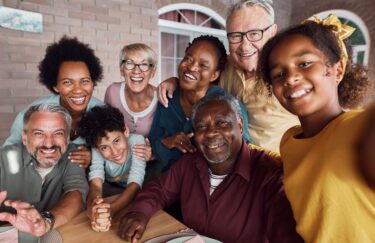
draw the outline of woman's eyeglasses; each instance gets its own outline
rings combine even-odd
[[[140,70],[140,71],[145,72],[149,70],[150,68],[154,67],[154,64],[144,63],[137,64],[135,63],[131,60],[123,60],[122,63],[123,66],[124,64],[125,69],[130,70],[136,69],[135,68],[137,65]]]

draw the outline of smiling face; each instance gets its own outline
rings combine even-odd
[[[237,118],[236,114],[226,102],[222,101],[209,101],[200,108],[197,112],[194,120],[195,128],[195,135],[194,135],[196,143],[199,149],[208,162],[215,164],[224,163],[231,165],[236,159],[242,145],[242,120]]]
[[[150,67],[148,71],[142,72],[139,67],[140,66],[135,66],[133,70],[128,70],[125,68],[125,64],[122,64],[120,68],[121,68],[121,74],[124,78],[126,82],[126,88],[135,93],[139,93],[146,90],[146,88],[148,85],[150,80],[154,77],[156,70],[154,67]],[[151,64],[146,60],[148,59],[141,56],[143,55],[138,55],[134,53],[128,53],[126,59],[127,61],[131,61],[136,64]]]
[[[107,132],[105,137],[99,138],[96,148],[99,153],[106,159],[118,164],[122,164],[126,161],[128,153],[128,144],[127,137],[129,136],[128,129],[126,129],[125,132],[115,131]]]
[[[302,35],[292,35],[285,38],[274,47],[269,57],[269,64],[271,72],[271,79],[273,91],[276,97],[285,108],[292,113],[300,117],[307,117],[314,114],[321,114],[330,115],[334,111],[341,110],[338,99],[338,84],[341,80],[343,75],[341,62],[331,65],[325,55],[318,49],[314,45],[310,39]]]
[[[28,152],[34,156],[38,163],[38,167],[44,168],[48,168],[56,164],[62,155],[66,151],[69,139],[69,134],[67,130],[67,126],[65,121],[63,115],[57,113],[45,112],[35,112],[30,117],[28,122],[25,126],[22,135],[22,139],[23,143],[26,147]]]
[[[90,100],[91,99],[94,87],[94,84],[91,78],[89,70],[87,66],[84,62],[66,61],[61,64],[59,70],[57,80],[57,84],[54,88],[55,91],[59,93],[61,105],[67,109],[70,114],[81,113],[85,111]]]
[[[178,73],[180,82],[179,84],[181,89],[194,91],[207,90],[211,82],[215,81],[219,76],[221,71],[217,70],[218,62],[218,57],[217,50],[213,44],[207,41],[198,41],[191,46],[187,51],[183,59],[179,64]]]
[[[244,71],[247,76],[251,76],[255,75],[255,70],[256,70],[260,52],[264,45],[270,38],[276,34],[277,28],[275,24],[267,30],[263,32],[263,37],[261,40],[254,42],[250,42],[244,35],[242,42],[234,44],[229,43],[230,58],[234,63],[235,66]],[[255,6],[250,7],[245,7],[234,11],[232,15],[228,17],[227,26],[227,33],[236,32],[246,32],[252,30],[263,29],[271,25],[269,17],[265,11],[261,7]]]

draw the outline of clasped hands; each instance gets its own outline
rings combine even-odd
[[[91,221],[91,226],[94,231],[99,232],[103,232],[108,231],[110,227],[112,222],[111,209],[111,204],[106,202],[105,201],[104,199],[100,197],[96,197],[93,201],[91,205],[93,206],[87,206],[87,214]]]

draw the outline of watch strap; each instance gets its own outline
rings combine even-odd
[[[41,216],[48,222],[50,226],[49,231],[52,230],[55,223],[55,219],[52,213],[48,211],[45,211],[41,213]]]

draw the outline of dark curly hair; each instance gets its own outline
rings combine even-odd
[[[108,132],[117,131],[123,132],[125,127],[124,117],[122,113],[116,108],[109,106],[97,106],[85,113],[78,125],[78,135],[85,139],[88,144],[95,148],[99,139],[105,137]]]
[[[221,73],[224,69],[227,62],[227,53],[224,45],[217,37],[209,35],[202,35],[198,37],[197,37],[191,42],[190,42],[185,50],[185,53],[195,44],[202,41],[205,41],[210,43],[216,48],[217,52],[216,52],[218,59],[218,63],[217,70],[221,71],[219,72]],[[215,83],[216,85],[220,77],[217,77],[219,78],[213,82]]]
[[[331,28],[311,21],[292,27],[278,34],[267,42],[263,48],[259,61],[258,75],[270,86],[271,84],[271,78],[270,74],[271,70],[269,64],[269,58],[273,49],[283,40],[287,37],[293,35],[302,35],[308,37],[312,41],[316,48],[320,50],[327,58],[330,65],[337,63],[340,59],[341,55],[341,49],[337,38]],[[348,61],[344,76],[338,87],[338,93],[340,105],[344,108],[350,109],[353,108],[357,108],[362,105],[366,98],[368,92],[372,86],[372,82],[368,79],[367,70],[364,66],[352,63],[352,49],[350,45],[347,41],[344,41],[348,55]]]
[[[77,40],[77,38],[68,38],[67,36],[63,36],[58,42],[53,43],[47,47],[45,55],[43,59],[38,66],[39,70],[39,82],[45,86],[52,92],[56,94],[56,91],[52,88],[57,85],[57,78],[60,66],[63,62],[70,61],[79,61],[84,62],[87,66],[89,70],[92,81],[93,79],[94,87],[103,77],[103,69],[100,62],[99,58],[94,55],[94,50],[89,47],[89,45],[83,43]]]

